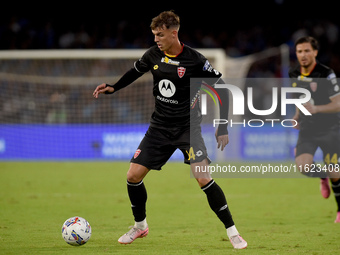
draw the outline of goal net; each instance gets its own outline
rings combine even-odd
[[[122,76],[146,50],[139,50],[52,50],[4,51],[0,52],[0,89],[1,93],[0,108],[0,160],[126,160],[132,157],[147,128],[154,106],[154,99],[152,93],[152,77],[150,73],[145,74],[131,85],[113,95],[100,95],[100,99],[94,99],[92,93],[96,86],[102,83],[112,84]],[[212,65],[226,76],[233,77],[246,77],[254,62],[271,57],[282,59],[282,48],[274,48],[269,51],[237,59],[228,58],[222,49],[203,49],[199,51],[207,57]],[[177,153],[172,158],[182,160],[182,155]]]

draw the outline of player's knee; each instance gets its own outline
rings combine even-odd
[[[295,161],[298,168],[306,168],[310,167],[313,163],[313,157],[303,156],[299,156],[295,158]]]
[[[149,171],[149,169],[143,166],[136,164],[131,164],[129,169],[127,173],[127,181],[128,181],[132,183],[137,183],[143,180],[146,175]]]
[[[137,183],[141,181],[143,179],[141,178],[134,173],[134,172],[129,170],[127,173],[127,181],[131,183]]]
[[[197,181],[199,186],[202,187],[203,187],[208,184],[211,180],[211,178],[196,178]]]
[[[309,175],[307,174],[309,173],[313,163],[313,160],[311,160],[304,158],[296,158],[295,160],[297,168],[300,172],[301,173],[305,175]]]

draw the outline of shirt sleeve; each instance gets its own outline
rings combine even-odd
[[[329,83],[328,90],[328,94],[329,98],[331,98],[340,94],[340,90],[339,86],[338,81],[335,74],[333,70],[330,70],[330,71],[327,77],[327,82]]]
[[[144,74],[150,70],[149,65],[150,67],[149,60],[150,50],[146,51],[142,57],[134,63],[134,68],[132,68],[124,74],[116,84],[112,85],[106,84],[106,86],[109,86],[114,88],[114,93],[124,88],[129,85]],[[108,94],[112,93],[106,92],[104,93]]]
[[[224,81],[220,79],[222,75],[220,72],[213,68],[213,67],[207,59],[202,55],[200,55],[200,63],[201,67],[200,76],[204,82],[213,87],[214,87],[215,83],[224,84]],[[220,105],[220,119],[228,119],[229,105],[229,95],[227,89],[216,89],[216,91],[219,96],[222,103],[222,105]],[[217,135],[219,136],[223,135],[227,135],[228,133],[227,125],[219,125],[218,127],[218,131]]]
[[[142,57],[134,63],[134,68],[140,73],[144,73],[148,72],[151,68],[150,69],[150,65],[151,67],[149,57],[150,53],[150,49],[147,51],[146,51]]]
[[[220,119],[224,119],[228,120],[229,106],[229,93],[227,89],[216,89],[216,91],[218,94],[221,100],[221,103],[219,111],[220,113]],[[218,130],[218,136],[228,134],[228,131],[227,126],[229,125],[219,125]],[[221,79],[220,78],[217,82],[217,83],[222,84],[224,84],[224,81]]]
[[[116,84],[112,85],[106,84],[106,86],[109,86],[114,88],[114,92],[110,93],[106,91],[105,94],[111,94],[116,92],[123,88],[124,88],[129,85],[137,79],[143,75],[143,73],[138,72],[136,69],[132,68],[124,74],[118,81]]]
[[[201,68],[200,77],[204,78],[208,78],[206,79],[203,80],[208,84],[212,86],[220,79],[222,75],[220,72],[213,68],[213,67],[207,59],[202,55],[199,57],[201,58],[200,61]]]

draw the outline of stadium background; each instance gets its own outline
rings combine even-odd
[[[149,29],[150,19],[163,10],[173,9],[181,16],[180,40],[191,47],[198,48],[222,48],[226,55],[236,59],[286,44],[289,48],[290,65],[296,64],[293,46],[295,40],[300,36],[309,35],[315,36],[319,41],[321,46],[318,59],[335,70],[336,74],[340,76],[339,23],[336,15],[332,15],[326,0],[320,8],[317,15],[311,15],[310,9],[302,3],[282,0],[255,2],[228,3],[223,9],[212,5],[199,5],[194,8],[170,6],[165,8],[161,6],[150,8],[137,4],[132,8],[123,3],[119,7],[109,8],[83,6],[66,8],[61,5],[42,11],[34,4],[18,9],[9,7],[10,11],[0,17],[0,50],[70,49],[146,49],[155,43]],[[145,131],[153,105],[153,100],[148,91],[148,83],[141,82],[112,98],[102,98],[96,102],[91,96],[94,87],[104,81],[99,80],[81,85],[73,85],[49,82],[17,82],[4,79],[0,87],[3,98],[0,103],[0,160],[7,160],[56,160],[124,160],[129,159]],[[291,160],[296,139],[296,131],[282,128],[265,128],[260,129],[239,128],[230,129],[233,145],[225,152],[226,159],[237,160]],[[42,62],[1,62],[1,72],[44,75],[90,77],[100,74],[117,78],[130,68],[132,60],[123,60],[111,62],[88,60],[86,64],[70,61],[66,63]],[[279,54],[254,62],[245,78],[275,78],[288,77],[282,68]],[[266,101],[263,96],[271,93],[266,86],[259,86],[258,97],[254,99],[256,108],[265,107]],[[174,160],[182,159],[181,154],[176,154]],[[208,141],[208,147],[214,147],[213,141]],[[245,119],[252,118],[250,114],[246,113]],[[277,143],[282,144],[281,148],[277,148]],[[140,93],[136,95],[137,85]]]
[[[116,138],[123,144],[134,141],[132,154],[141,139],[130,135],[136,130],[143,129],[150,116],[144,109],[152,109],[153,102],[150,94],[150,82],[144,78],[115,95],[94,100],[91,93],[99,82],[97,76],[110,77],[112,82],[131,66],[131,62],[122,59],[99,62],[89,59],[84,61],[14,60],[0,62],[0,254],[158,254],[211,254],[232,253],[232,249],[222,225],[214,215],[195,181],[189,180],[188,167],[180,162],[172,162],[165,165],[164,170],[147,176],[149,236],[125,247],[116,241],[132,222],[130,205],[126,189],[126,171],[129,166],[128,159],[118,163],[113,157],[103,158],[101,154],[102,128],[108,128],[108,132],[117,131],[116,136],[107,136],[108,149],[117,148],[112,154],[120,152]],[[203,3],[177,2],[165,5],[151,3],[83,2],[7,2],[2,5],[0,20],[0,55],[17,50],[33,49],[54,50],[91,50],[116,49],[121,52],[133,48],[146,48],[154,44],[149,29],[150,19],[163,10],[173,9],[182,17],[180,39],[192,47],[220,47],[237,59],[267,50],[285,43],[290,46],[290,61],[296,63],[292,46],[294,38],[305,31],[321,40],[320,60],[334,69],[339,77],[338,7],[330,1],[315,2],[278,0],[252,1],[240,1],[235,2]],[[225,178],[216,180],[225,193],[239,231],[248,243],[245,254],[338,254],[340,249],[338,237],[339,225],[334,223],[336,208],[333,195],[327,200],[320,196],[318,179],[305,178],[254,178],[246,174],[245,178]],[[77,215],[87,218],[92,227],[92,239],[83,247],[71,247],[61,238],[61,225],[68,218]],[[283,76],[278,56],[253,63],[249,76]],[[274,151],[282,147],[278,138],[286,140],[281,131],[267,136],[253,136],[251,141],[276,141]],[[240,142],[240,137],[232,133],[227,152]],[[278,164],[295,162],[290,154],[285,154],[284,159],[276,159]],[[83,144],[94,134],[99,135],[99,143]],[[256,165],[239,158],[235,165]],[[255,133],[265,135],[268,130],[262,129]],[[128,105],[133,102],[137,105],[133,109]],[[71,82],[64,84],[66,76]],[[126,120],[127,112],[133,116]],[[265,164],[263,158],[257,165]],[[263,147],[273,148],[262,142]],[[69,158],[62,158],[64,151]],[[136,93],[136,87],[144,89]],[[91,154],[86,154],[84,148]]]

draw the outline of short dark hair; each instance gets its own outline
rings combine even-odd
[[[304,36],[306,37],[302,37],[298,39],[295,43],[295,49],[298,44],[306,43],[310,43],[313,49],[315,50],[319,50],[319,44],[317,40],[313,37],[309,36]]]
[[[170,27],[176,27],[176,29],[179,29],[180,25],[180,20],[179,16],[172,11],[164,11],[154,18],[153,18],[150,26],[152,30],[156,30],[154,29],[162,27],[165,25],[165,26],[168,30]]]

